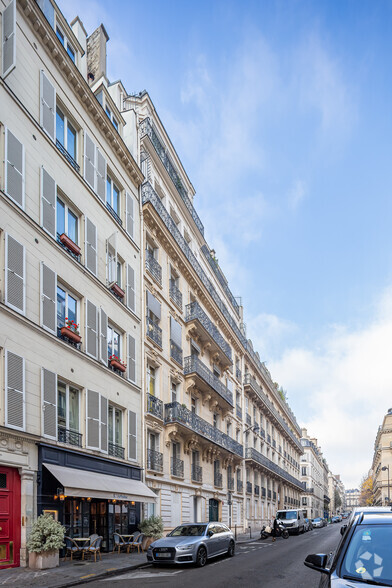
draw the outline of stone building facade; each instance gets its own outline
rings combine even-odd
[[[302,429],[301,443],[304,450],[304,454],[301,458],[301,480],[304,486],[302,498],[302,506],[306,517],[312,519],[318,517],[324,517],[324,509],[325,495],[328,494],[328,487],[325,483],[324,470],[324,459],[316,438],[311,438],[307,433],[307,429]]]
[[[383,421],[378,430],[375,441],[372,467],[373,477],[373,498],[374,504],[384,506],[390,503],[392,498],[391,494],[392,478],[392,409],[389,409],[386,415],[384,416]]]

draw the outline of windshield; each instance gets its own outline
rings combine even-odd
[[[318,522],[322,520],[321,518],[317,518],[313,519],[313,522]]]
[[[297,513],[296,511],[292,511],[288,512],[284,511],[282,512],[278,512],[276,516],[277,519],[286,520],[296,520],[297,518]]]
[[[180,536],[203,536],[205,533],[206,525],[185,525],[187,526],[182,525],[175,528],[172,532],[167,535],[170,536],[176,537]]]
[[[359,581],[365,581],[371,580],[378,582],[385,583],[385,585],[392,585],[392,561],[391,554],[392,532],[392,525],[384,525],[359,525],[355,530],[342,563],[341,572],[342,577],[348,576]]]

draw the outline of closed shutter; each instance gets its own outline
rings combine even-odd
[[[5,361],[5,378],[6,386],[5,409],[5,425],[14,429],[25,430],[25,371],[24,358],[6,350]]]
[[[108,319],[107,315],[101,307],[100,312],[100,359],[102,363],[106,366],[108,365],[108,343],[107,339],[108,325]]]
[[[16,0],[12,0],[4,10],[3,9],[2,18],[2,75],[3,79],[15,68],[16,64]]]
[[[133,238],[134,238],[134,200],[131,194],[127,192],[126,193],[126,230],[129,235]]]
[[[43,436],[57,440],[57,374],[54,373],[42,367],[42,391],[43,413]]]
[[[128,413],[128,460],[137,460],[137,416],[135,412],[129,410]]]
[[[96,190],[97,194],[104,203],[106,199],[106,160],[97,147],[96,152]]]
[[[95,159],[96,155],[96,148],[94,143],[87,133],[85,131],[84,138],[84,178],[94,191],[95,190],[96,172],[96,163]]]
[[[17,205],[24,209],[25,201],[25,171],[24,148],[23,144],[18,140],[7,127],[5,130],[5,192]]]
[[[86,267],[95,275],[97,275],[97,230],[95,225],[86,216],[85,225],[85,249]]]
[[[57,190],[55,181],[43,167],[41,169],[41,226],[54,238],[56,238],[56,202]]]
[[[56,127],[55,122],[56,118],[56,94],[55,89],[45,74],[43,70],[41,70],[40,99],[40,124],[52,140],[55,141],[55,131]]]
[[[100,414],[100,431],[101,451],[107,453],[108,451],[108,399],[101,395],[100,398],[101,411]]]
[[[132,382],[136,382],[136,341],[134,337],[128,334],[128,354],[127,358],[128,368],[128,379],[132,381]]]
[[[5,257],[6,261],[5,284],[5,304],[19,312],[25,314],[25,247],[9,235],[6,235],[5,244]]]
[[[171,336],[171,340],[178,346],[182,349],[182,334],[181,325],[172,317],[170,317]]]
[[[98,320],[98,316],[97,307],[93,303],[86,299],[86,353],[92,357],[97,358]]]
[[[152,312],[160,321],[161,318],[161,305],[159,301],[148,291],[147,292],[147,304],[148,310]]]
[[[56,273],[42,262],[41,263],[41,325],[47,330],[54,334],[57,334],[56,299],[57,277]]]
[[[87,440],[86,447],[92,449],[100,449],[100,397],[99,393],[91,390],[87,390],[86,399],[86,418]]]
[[[126,295],[127,305],[131,310],[135,312],[135,272],[133,268],[127,263],[127,282]]]

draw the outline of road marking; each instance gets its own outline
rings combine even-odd
[[[97,574],[93,573],[90,573],[90,574],[83,576],[80,577],[80,579],[83,579],[95,576]]]
[[[172,572],[159,572],[161,571],[153,572],[138,572],[123,574],[109,578],[100,580],[102,582],[110,582],[116,580],[131,580],[151,578],[170,577],[181,573],[185,570],[180,570]]]

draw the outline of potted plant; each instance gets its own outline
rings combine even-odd
[[[65,326],[61,327],[60,331],[62,336],[63,336],[75,343],[80,343],[81,339],[78,328],[79,328],[79,325],[77,324],[72,320],[69,320],[66,316],[65,321]]]
[[[144,535],[142,546],[142,550],[146,550],[151,543],[160,538],[163,537],[163,522],[160,516],[151,515],[149,518],[145,519],[140,523],[139,528]]]
[[[59,549],[65,546],[64,541],[65,528],[59,522],[55,521],[51,514],[47,513],[39,516],[33,525],[27,544],[29,555],[29,567],[33,569],[45,569],[59,567]]]
[[[81,252],[81,248],[69,237],[64,233],[62,233],[59,238],[61,242],[68,249],[74,254],[78,256],[79,256]]]
[[[125,372],[126,370],[126,364],[114,354],[109,357],[110,366],[121,372]]]

